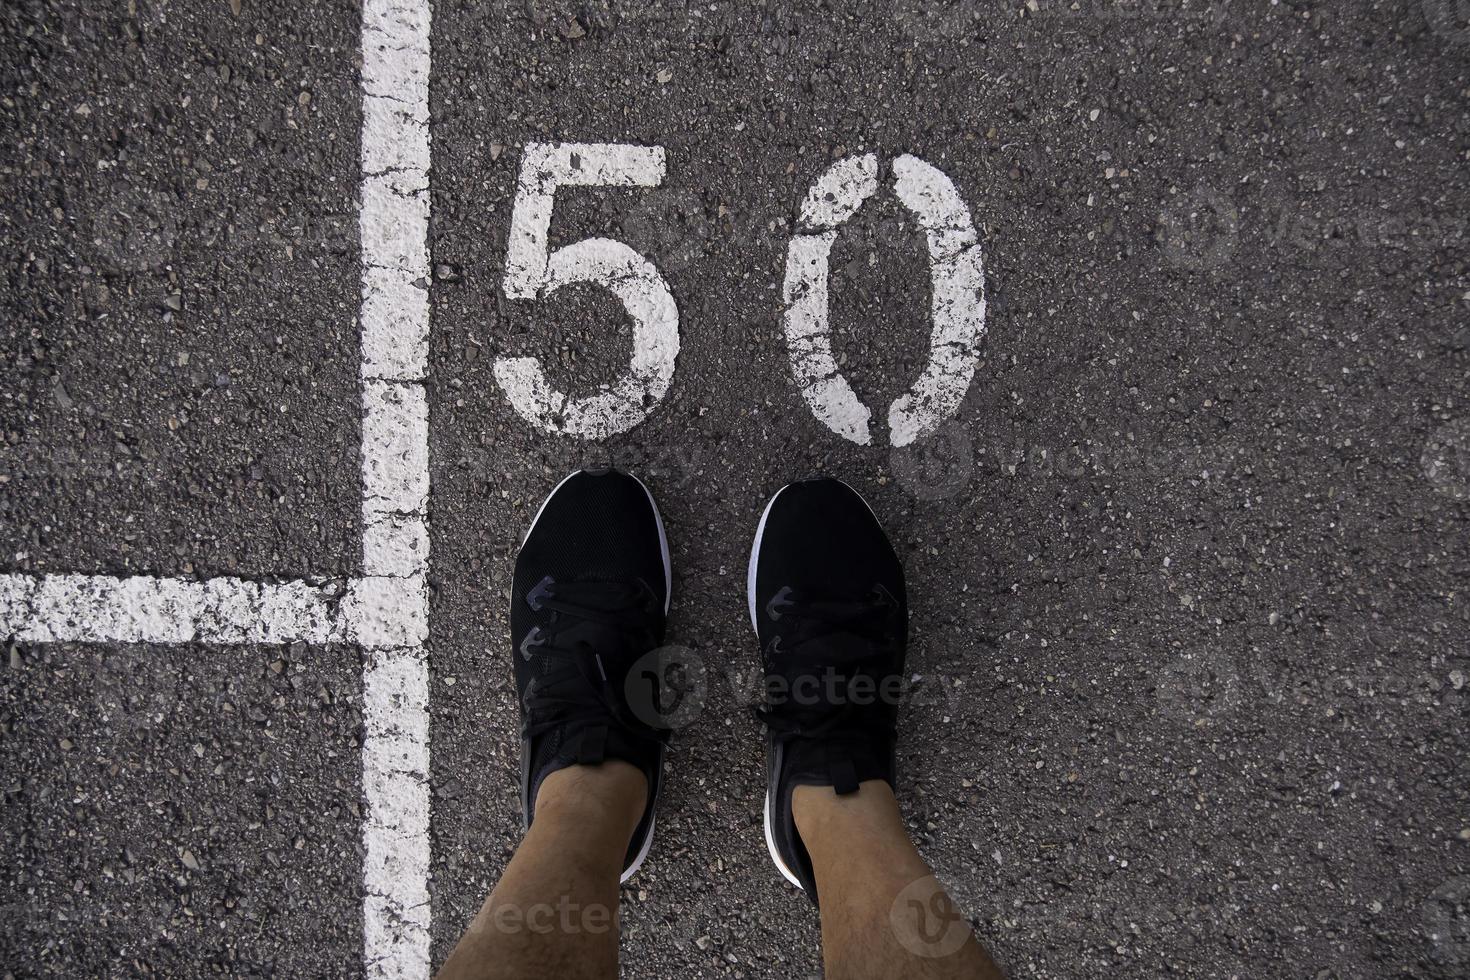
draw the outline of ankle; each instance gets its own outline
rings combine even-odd
[[[624,761],[611,759],[597,765],[573,765],[548,774],[538,788],[535,801],[536,821],[574,821],[590,833],[604,828],[630,837],[644,813],[648,789],[647,780],[641,770]]]
[[[885,929],[895,896],[906,886],[930,872],[908,834],[891,787],[881,779],[861,782],[858,792],[840,796],[827,786],[798,786],[792,796],[792,811],[798,834],[809,855],[819,894],[841,906],[850,921],[873,923]]]
[[[798,833],[810,856],[819,879],[827,872],[845,879],[855,877],[874,885],[889,879],[907,881],[927,869],[909,837],[891,787],[881,779],[862,782],[857,793],[839,795],[827,786],[799,786],[793,792],[792,811]]]
[[[795,787],[792,798],[792,812],[798,831],[809,848],[834,834],[844,838],[856,832],[865,835],[894,833],[906,837],[896,799],[890,786],[884,780],[869,780],[861,783],[856,793],[838,795],[832,787],[808,785]]]

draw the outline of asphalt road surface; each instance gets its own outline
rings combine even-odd
[[[745,612],[744,563],[761,505],[785,481],[819,472],[842,477],[869,498],[905,558],[914,612],[898,791],[920,847],[1014,977],[1456,978],[1470,975],[1470,111],[1470,21],[1455,0],[677,2],[585,0],[294,2],[280,0],[13,1],[0,8],[0,357],[0,633],[8,634],[0,706],[0,975],[389,976],[426,980],[493,884],[518,842],[518,729],[505,610],[514,550],[542,496],[572,467],[612,462],[646,478],[670,527],[675,595],[669,636],[709,668],[697,716],[675,734],[653,852],[622,893],[624,976],[794,977],[820,972],[817,915],[771,866],[762,838],[763,751],[749,680],[759,661]],[[937,218],[902,193],[907,173],[962,202]],[[824,295],[798,273],[811,244],[830,245]],[[550,398],[511,377],[534,358]],[[954,285],[983,260],[984,295]],[[808,192],[830,170],[836,197]],[[907,430],[889,407],[917,404]]]

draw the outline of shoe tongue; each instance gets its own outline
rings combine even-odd
[[[857,780],[882,779],[893,782],[887,735],[869,728],[873,711],[882,712],[882,677],[874,674],[871,666],[876,649],[873,639],[847,632],[836,632],[816,636],[793,644],[785,657],[785,677],[793,694],[799,690],[817,702],[806,706],[807,719],[817,724],[825,713],[842,710],[847,699],[860,696],[851,686],[852,678],[863,672],[872,677],[872,683],[860,693],[869,707],[858,709],[867,720],[852,719],[854,723],[815,737],[797,737],[788,742],[789,773],[796,782],[831,786],[834,762],[848,761]],[[799,682],[798,678],[813,678],[815,682]]]

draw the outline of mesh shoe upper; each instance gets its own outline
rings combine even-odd
[[[898,702],[901,696],[907,631],[907,605],[901,564],[875,516],[857,493],[838,480],[822,479],[792,484],[775,495],[764,516],[752,554],[749,583],[751,614],[761,646],[767,681],[767,703],[757,712],[769,728],[768,838],[779,865],[816,901],[810,862],[791,817],[791,794],[798,785],[831,785],[839,794],[856,791],[860,782],[872,779],[895,781],[894,746]]]
[[[635,862],[651,832],[667,730],[655,728],[629,708],[624,692],[629,669],[639,658],[662,644],[670,589],[663,529],[652,500],[640,481],[625,473],[609,470],[575,472],[557,487],[542,506],[517,557],[511,597],[511,637],[522,724],[522,811],[527,828],[533,819],[535,794],[546,774],[576,763],[596,764],[607,758],[620,758],[642,768],[649,782],[647,810],[630,844],[627,866]]]

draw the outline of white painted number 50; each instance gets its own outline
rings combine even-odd
[[[659,186],[666,170],[664,148],[617,144],[529,144],[525,149],[513,211],[503,289],[509,299],[543,298],[570,282],[602,285],[619,299],[633,320],[633,356],[628,372],[593,395],[573,398],[552,388],[538,359],[528,357],[497,359],[494,373],[516,412],[548,431],[597,440],[628,430],[642,421],[670,388],[679,347],[678,312],[666,282],[654,266],[626,244],[603,238],[585,239],[548,254],[548,232],[558,186]],[[948,176],[918,157],[904,155],[893,160],[894,192],[926,232],[932,292],[930,356],[924,369],[909,391],[893,402],[888,411],[889,443],[900,447],[931,434],[958,409],[972,381],[985,325],[984,273],[979,242],[969,211]],[[861,445],[871,444],[870,415],[836,365],[831,342],[828,279],[829,256],[839,230],[877,190],[878,158],[870,153],[836,162],[812,186],[800,210],[801,230],[791,239],[785,277],[785,336],[797,385],[815,416],[836,433]]]
[[[603,286],[617,297],[633,320],[633,357],[628,372],[595,394],[573,398],[552,388],[538,359],[502,357],[495,362],[494,373],[515,411],[528,421],[551,432],[599,440],[627,430],[641,422],[671,387],[679,345],[677,308],[666,282],[654,266],[626,244],[606,238],[588,238],[548,253],[548,233],[556,190],[561,186],[656,187],[665,174],[665,149],[621,144],[530,144],[525,148],[513,210],[503,288],[508,299],[534,299],[547,296],[569,283],[584,282]]]

